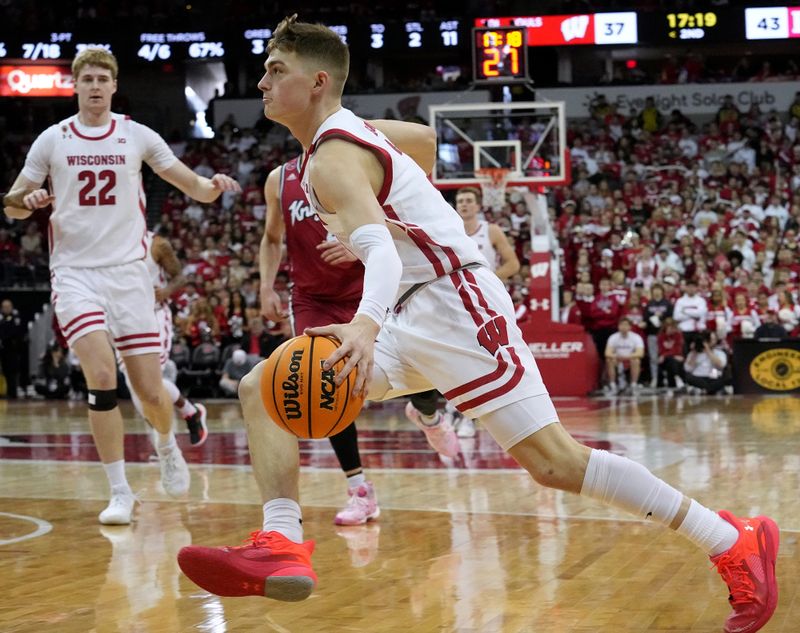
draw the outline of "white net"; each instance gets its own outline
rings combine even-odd
[[[510,169],[504,168],[485,168],[477,171],[476,173],[482,192],[482,199],[483,206],[487,207],[497,212],[501,211],[505,205],[505,195],[507,185],[511,177],[514,172]]]

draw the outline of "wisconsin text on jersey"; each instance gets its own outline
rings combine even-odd
[[[70,155],[66,156],[68,165],[126,165],[126,155],[113,154],[111,155]]]

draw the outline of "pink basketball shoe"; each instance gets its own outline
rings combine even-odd
[[[377,519],[380,514],[380,510],[372,482],[365,482],[356,488],[352,488],[348,490],[349,499],[347,505],[337,513],[334,521],[336,525],[345,525],[349,526],[358,525],[363,525],[368,521]]]

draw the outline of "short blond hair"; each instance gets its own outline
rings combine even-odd
[[[306,23],[297,21],[297,13],[281,20],[268,43],[267,49],[269,53],[276,49],[292,53],[302,58],[311,59],[329,74],[340,97],[348,76],[350,59],[348,47],[342,40],[338,34],[321,24]]]
[[[464,194],[469,194],[473,195],[477,204],[480,205],[482,204],[482,193],[480,189],[476,187],[461,187],[456,191],[456,196]]]
[[[95,66],[107,69],[111,72],[112,79],[116,80],[118,73],[118,63],[116,57],[110,52],[102,48],[86,48],[77,55],[74,59],[71,66],[73,78],[77,79],[80,73],[85,66]]]

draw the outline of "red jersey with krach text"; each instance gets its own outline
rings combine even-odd
[[[337,240],[327,230],[309,203],[302,189],[296,157],[282,166],[280,178],[280,201],[285,227],[287,251],[290,264],[290,277],[293,285],[292,290],[314,298],[343,300],[360,298],[362,293],[364,269],[359,260],[346,265],[332,265],[324,261],[316,246],[324,241]]]
[[[59,266],[89,268],[123,265],[144,258],[146,253],[145,199],[141,176],[141,166],[144,161],[157,173],[171,167],[177,159],[165,141],[154,131],[119,114],[112,114],[110,123],[106,126],[90,127],[83,125],[75,115],[48,128],[33,142],[21,174],[35,183],[49,182],[49,189],[55,199],[49,225],[50,266],[53,270]]]

